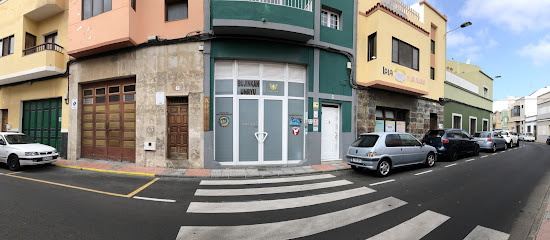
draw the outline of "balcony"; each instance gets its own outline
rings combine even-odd
[[[23,50],[23,56],[16,60],[17,63],[10,68],[4,68],[0,69],[0,85],[8,84],[46,77],[61,74],[65,72],[67,59],[63,52],[63,47],[52,43],[47,43]],[[0,58],[0,65],[8,65],[14,61],[9,59],[16,56],[10,56],[8,57]]]
[[[222,35],[243,35],[269,37],[302,42],[306,42],[312,38],[314,34],[313,28],[314,28],[313,0],[212,0],[212,26],[215,33]]]
[[[65,0],[31,0],[26,2],[29,4],[26,7],[31,10],[25,14],[25,16],[35,21],[41,21],[64,11]]]

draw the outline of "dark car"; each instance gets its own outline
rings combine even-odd
[[[453,161],[457,160],[459,156],[471,154],[472,155],[479,155],[480,148],[476,140],[471,137],[468,133],[463,130],[459,129],[449,129],[447,130],[429,130],[424,136],[422,140],[423,143],[433,146],[437,149],[439,157],[442,157]]]
[[[546,144],[549,145],[550,145],[550,136],[549,136],[546,141]]]

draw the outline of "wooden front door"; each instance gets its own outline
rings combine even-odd
[[[82,113],[82,150],[81,155],[86,158],[105,159],[119,161],[135,162],[136,101],[135,100],[135,79],[127,79],[90,84],[83,86]]]
[[[168,153],[169,158],[174,159],[188,159],[188,101],[186,97],[179,97],[175,98],[168,98],[168,144],[169,148]]]
[[[438,129],[437,122],[437,114],[431,113],[430,116],[430,130],[433,130]]]
[[[2,116],[2,123],[1,130],[2,132],[6,132],[7,131],[8,117],[8,111],[7,109],[3,109],[1,110]]]

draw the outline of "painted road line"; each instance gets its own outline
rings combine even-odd
[[[469,159],[464,162],[468,162],[476,160],[477,159]]]
[[[21,173],[22,172],[15,172],[6,174],[4,175],[8,176],[13,175]]]
[[[127,197],[127,195],[113,193],[107,192],[91,189],[80,187],[69,185],[52,182],[41,180],[35,179],[19,176],[9,174],[5,174],[5,176],[7,176],[15,178],[23,179],[31,181],[39,182],[48,184],[60,186],[70,188],[86,191],[98,193],[108,195],[122,197]]]
[[[302,176],[298,177],[278,178],[259,179],[247,180],[202,180],[199,185],[245,185],[260,184],[279,183],[294,182],[305,181],[325,179],[329,178],[333,178],[336,176],[329,174],[324,174],[320,175]]]
[[[302,207],[315,205],[347,199],[372,193],[377,191],[364,187],[358,188],[342,191],[325,194],[314,195],[310,196],[284,199],[271,200],[240,202],[218,202],[214,203],[210,202],[191,202],[187,211],[189,213],[235,213],[254,212],[285,209]]]
[[[428,173],[432,172],[434,170],[429,170],[427,171],[426,171],[414,174],[416,176]]]
[[[449,167],[455,166],[458,164],[456,163],[452,164],[450,164],[445,166],[446,168]]]
[[[480,158],[485,158],[489,156],[487,155],[483,156]]]
[[[488,228],[483,227],[479,225],[475,227],[473,231],[468,234],[464,239],[465,240],[505,240],[509,239],[510,235],[505,233]]]
[[[145,197],[133,196],[134,199],[146,200],[151,201],[166,202],[170,203],[174,203],[177,201],[175,200],[167,199],[151,198]]]
[[[156,178],[154,179],[148,183],[137,189],[131,193],[125,196],[127,197],[131,197],[135,195],[152,184],[158,180],[160,179],[158,178]]]
[[[385,240],[389,239],[394,240],[419,240],[449,219],[450,217],[431,211],[427,211],[407,221],[400,224],[377,235],[368,239],[369,240]]]
[[[494,153],[491,155],[497,155],[499,153]]]
[[[327,182],[308,184],[276,187],[258,188],[231,189],[197,189],[194,196],[234,196],[257,195],[272,194],[283,193],[296,192],[320,189],[341,186],[352,184],[352,182],[345,180],[340,180],[336,181]]]
[[[219,238],[229,239],[293,239],[312,235],[350,225],[392,210],[407,204],[406,202],[392,197],[347,209],[311,217],[279,222],[249,225],[231,226],[182,226],[177,236],[176,240],[203,239],[221,239]]]
[[[392,180],[388,180],[380,182],[369,184],[369,186],[374,186],[383,184],[393,182],[396,180],[394,179],[390,179]]]

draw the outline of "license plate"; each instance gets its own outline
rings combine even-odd
[[[352,157],[351,162],[356,163],[362,163],[362,160],[361,159],[353,158]]]
[[[46,161],[54,159],[50,156],[48,157],[44,157],[43,160]]]

